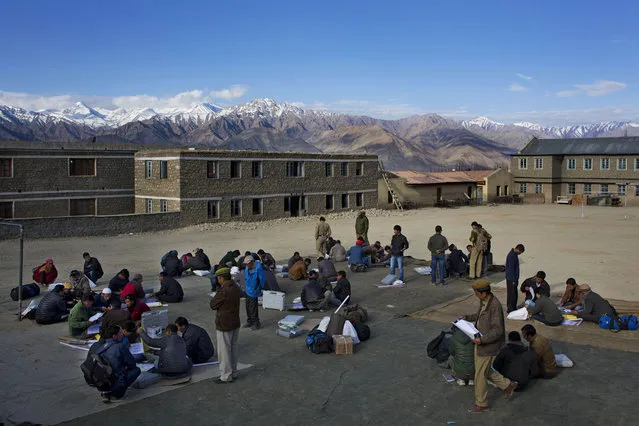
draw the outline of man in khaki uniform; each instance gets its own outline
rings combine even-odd
[[[477,313],[464,316],[463,319],[473,322],[481,335],[473,339],[475,346],[474,352],[475,370],[475,404],[469,411],[474,413],[483,412],[488,410],[487,392],[488,380],[492,382],[500,389],[505,391],[507,401],[511,397],[519,382],[508,380],[492,368],[493,362],[505,342],[505,333],[504,316],[502,306],[498,299],[492,294],[489,280],[477,280],[472,285],[475,295],[481,302]]]
[[[327,251],[326,246],[327,239],[331,236],[331,230],[330,226],[326,221],[325,217],[320,217],[319,221],[316,226],[314,235],[316,242],[316,248],[318,257],[324,257]]]
[[[469,277],[471,280],[480,278],[482,275],[482,268],[484,251],[487,251],[488,240],[493,237],[488,232],[483,229],[481,225],[474,221],[471,225],[472,229],[469,240],[473,245],[470,257],[470,264]]]

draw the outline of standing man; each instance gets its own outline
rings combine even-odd
[[[507,298],[507,314],[517,309],[518,289],[518,282],[520,275],[519,261],[518,256],[524,252],[525,248],[523,244],[519,244],[514,248],[507,255],[505,268],[506,270]]]
[[[507,401],[519,384],[515,381],[509,380],[493,369],[491,367],[505,341],[505,328],[503,311],[501,303],[491,292],[490,282],[486,280],[477,280],[472,285],[475,295],[481,302],[477,313],[462,317],[468,321],[474,322],[481,336],[474,338],[475,347],[474,351],[475,369],[475,403],[469,412],[476,413],[483,412],[488,410],[487,392],[488,380],[506,392]]]
[[[232,280],[229,268],[220,268],[214,273],[221,288],[217,291],[215,296],[211,299],[210,304],[211,309],[217,310],[215,319],[218,355],[221,375],[214,383],[220,384],[229,383],[238,378],[237,362],[238,352],[237,344],[239,336],[240,320],[239,314],[241,290]]]
[[[88,252],[83,252],[84,264],[84,274],[93,282],[97,284],[98,281],[104,274],[100,263],[97,258],[91,257]]]
[[[327,238],[331,236],[331,230],[330,226],[326,221],[325,217],[320,217],[318,222],[316,226],[314,235],[316,242],[316,248],[318,257],[323,257],[326,253],[326,246]]]
[[[437,277],[437,271],[439,271],[440,284],[445,286],[445,265],[446,261],[445,252],[448,247],[448,242],[445,236],[441,235],[442,229],[441,225],[437,225],[435,228],[435,234],[428,239],[427,247],[431,254],[431,280],[433,285],[436,285]]]
[[[258,311],[258,297],[262,296],[262,289],[264,288],[265,278],[261,262],[256,262],[251,255],[244,258],[245,269],[243,271],[245,279],[246,303],[247,323],[243,326],[253,331],[258,330],[261,326]]]
[[[407,239],[401,232],[402,229],[400,225],[395,225],[393,229],[394,234],[391,241],[391,251],[390,274],[395,276],[395,270],[397,266],[399,269],[399,280],[404,281],[404,277],[403,260],[404,251],[409,248],[409,243]]]
[[[471,235],[469,239],[472,244],[472,249],[470,259],[470,265],[469,278],[473,280],[481,277],[482,271],[483,254],[487,249],[489,236],[477,222],[473,221],[471,225],[472,227]]]
[[[355,227],[356,233],[356,238],[362,237],[364,241],[368,242],[368,235],[367,235],[369,227],[369,220],[366,216],[365,211],[361,210],[356,219]]]

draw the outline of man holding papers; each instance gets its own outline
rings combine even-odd
[[[502,306],[498,299],[492,294],[489,280],[477,280],[472,285],[475,296],[481,301],[477,313],[464,316],[463,319],[474,323],[480,334],[472,339],[475,344],[474,356],[475,364],[475,404],[469,411],[473,413],[488,411],[487,391],[488,379],[499,388],[505,391],[507,401],[519,384],[515,381],[511,381],[500,374],[491,367],[495,358],[504,344],[505,340],[505,333],[504,316]]]

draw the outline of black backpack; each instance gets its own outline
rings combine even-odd
[[[355,321],[357,322],[352,322],[352,324],[355,329],[357,333],[357,335],[360,341],[365,341],[369,339],[370,337],[370,328],[368,325]]]
[[[308,334],[305,340],[307,347],[311,352],[316,354],[327,353],[332,353],[334,349],[333,348],[333,339],[316,327]]]
[[[449,347],[449,340],[451,333],[449,332],[443,331],[427,345],[427,356],[434,359],[438,362],[443,362],[447,360],[450,356]]]
[[[34,297],[40,293],[40,287],[34,283],[29,284],[24,284],[22,287],[22,300],[25,300]],[[13,288],[10,292],[10,296],[13,301],[19,301],[19,292],[20,287],[18,286]]]
[[[86,360],[81,365],[81,369],[84,375],[85,380],[89,386],[94,386],[100,390],[109,390],[114,383],[116,378],[110,365],[101,355],[103,353],[112,345],[106,343],[103,347],[94,352],[89,353]]]

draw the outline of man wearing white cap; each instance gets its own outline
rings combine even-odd
[[[99,310],[106,311],[109,305],[113,295],[111,289],[107,287],[108,288],[104,288],[100,294],[96,294],[94,298],[93,304],[92,306],[94,310]]]

